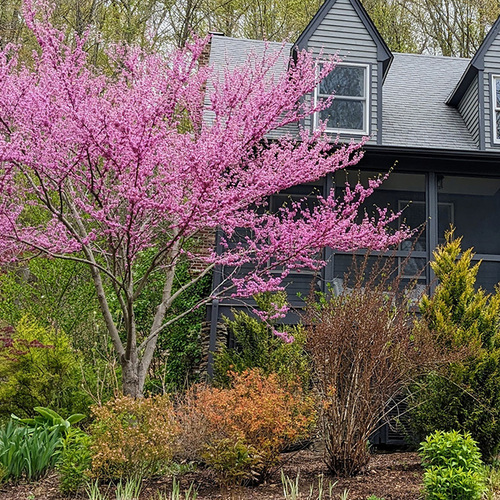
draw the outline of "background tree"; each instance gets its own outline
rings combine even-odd
[[[422,39],[420,49],[426,51],[447,56],[472,57],[480,46],[490,28],[500,13],[500,8],[498,2],[491,0],[453,0],[449,1],[435,0],[410,0],[403,5],[413,21],[417,37]]]
[[[424,37],[420,35],[417,23],[411,9],[413,0],[363,0],[363,4],[384,40],[392,51],[404,53],[419,53],[423,51],[426,45]]]

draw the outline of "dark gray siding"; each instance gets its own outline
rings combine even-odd
[[[369,70],[371,82],[371,87],[369,97],[369,107],[371,108],[369,118],[369,133],[374,136],[371,142],[376,142],[377,122],[377,109],[378,105],[377,86],[378,77],[377,66],[377,47],[369,32],[348,0],[337,0],[329,12],[322,21],[309,39],[307,48],[317,55],[323,50],[324,55],[332,55],[338,53],[346,63],[370,64]],[[350,139],[347,135],[344,139]]]
[[[464,120],[470,132],[475,143],[479,145],[479,93],[478,77],[476,76],[467,91],[464,95],[458,106],[458,109]]]
[[[492,79],[492,75],[500,75],[500,40],[498,35],[486,52],[484,58],[484,98],[485,142],[486,149],[491,148],[500,148],[500,144],[493,144],[493,130],[492,126],[494,118],[492,110],[492,95],[491,91]]]

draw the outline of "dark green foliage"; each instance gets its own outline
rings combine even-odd
[[[486,488],[485,483],[485,474],[479,450],[476,443],[469,434],[461,434],[455,431],[445,432],[437,431],[428,437],[421,445],[420,452],[425,470],[424,477],[424,482],[426,497],[431,500],[480,500]]]
[[[195,380],[195,370],[199,365],[201,358],[201,348],[200,335],[201,325],[206,317],[206,307],[200,307],[176,321],[168,327],[159,335],[156,353],[151,366],[149,379],[146,383],[146,392],[157,393],[167,391],[174,391],[184,388]],[[158,270],[151,278],[149,282],[137,303],[135,313],[139,331],[147,331],[157,305],[160,301],[165,278],[162,272]],[[209,273],[191,287],[187,291],[174,301],[166,316],[165,321],[174,318],[183,312],[192,308],[210,294],[212,279],[211,273]],[[193,278],[191,273],[189,261],[187,259],[177,263],[173,293]],[[142,265],[147,265],[145,260]]]
[[[59,475],[59,487],[62,493],[66,494],[75,493],[86,484],[90,476],[91,460],[92,456],[90,447],[91,443],[91,437],[79,429],[71,428],[66,436],[62,441],[62,451],[56,467]]]
[[[452,363],[441,373],[432,373],[422,379],[412,388],[414,399],[410,422],[419,439],[435,430],[457,430],[470,433],[477,442],[485,461],[493,458],[500,448],[500,360],[499,337],[500,294],[489,295],[482,290],[474,290],[479,264],[472,265],[472,250],[461,251],[461,238],[453,239],[453,233],[448,233],[447,243],[435,252],[435,261],[431,264],[439,282],[433,297],[423,297],[421,304],[422,319],[434,333],[443,347],[450,351],[463,350],[462,360]]]
[[[298,381],[305,390],[309,387],[310,373],[309,360],[304,349],[306,340],[305,330],[299,326],[277,327],[277,330],[285,330],[294,337],[294,342],[286,343],[273,332],[273,322],[266,323],[244,312],[233,311],[234,319],[224,319],[229,334],[234,339],[235,345],[233,349],[225,346],[215,355],[215,381],[218,385],[229,387],[231,379],[228,375],[229,371],[241,373],[248,369],[259,368],[265,376],[275,372],[284,381],[294,383]],[[258,308],[265,312],[273,312],[272,301],[278,309],[285,304],[286,294],[261,294],[255,297]]]
[[[0,466],[4,470],[3,480],[12,480],[17,481],[23,478],[29,481],[35,481],[44,475],[56,462],[59,454],[61,441],[61,433],[59,428],[51,430],[44,427],[29,428],[11,420],[6,426],[0,429]]]

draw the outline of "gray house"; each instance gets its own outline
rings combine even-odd
[[[401,270],[407,280],[417,277],[419,285],[423,290],[433,279],[428,263],[436,246],[443,240],[445,229],[453,224],[465,247],[474,246],[476,260],[483,260],[477,283],[490,292],[500,280],[500,231],[496,225],[500,220],[500,19],[495,23],[475,56],[469,59],[422,55],[391,53],[364,9],[358,0],[327,0],[290,50],[307,49],[319,55],[321,50],[326,54],[339,53],[343,60],[318,88],[312,99],[327,95],[334,89],[336,97],[329,109],[321,112],[319,118],[327,120],[329,132],[346,140],[367,135],[371,138],[364,148],[366,153],[354,175],[367,179],[396,165],[388,180],[375,192],[370,201],[379,206],[389,206],[396,211],[406,206],[404,218],[412,228],[426,223],[425,229],[415,244],[406,268]],[[264,42],[213,36],[210,61],[214,65],[243,63],[249,51],[264,51]],[[353,256],[329,251],[329,263],[315,285],[321,288],[330,283],[341,289],[344,274],[351,262]],[[299,187],[274,198],[273,204],[283,203],[281,198],[309,195],[313,189],[324,194],[343,185],[343,173],[325,179],[317,185]],[[313,276],[303,272],[286,278],[291,302],[301,305],[296,292],[307,293]],[[229,302],[215,302],[211,309],[211,341],[214,348],[217,323],[222,314],[229,315],[230,308],[237,305]],[[396,254],[402,263],[407,256],[411,245],[401,245]],[[270,44],[266,50],[281,48],[281,44]],[[314,119],[305,125],[315,127]]]

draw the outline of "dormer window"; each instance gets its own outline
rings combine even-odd
[[[500,143],[500,75],[496,75],[492,77],[492,104],[494,112],[493,113],[494,143]]]
[[[327,132],[368,135],[369,83],[369,65],[347,64],[337,64],[334,70],[319,84],[315,94],[316,99],[326,98],[333,94],[336,96],[329,107],[317,113],[317,120],[327,121]]]

